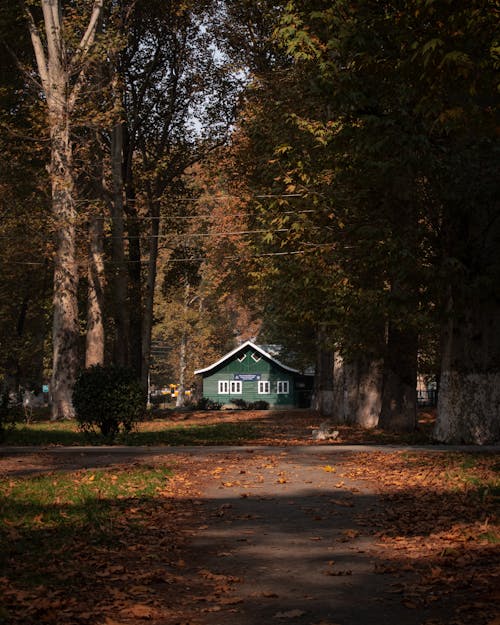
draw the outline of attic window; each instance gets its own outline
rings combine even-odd
[[[253,353],[252,354],[252,358],[255,362],[259,362],[262,358],[263,357],[259,354],[255,352]]]
[[[239,362],[243,362],[244,361],[246,357],[246,353],[244,353],[237,359]]]

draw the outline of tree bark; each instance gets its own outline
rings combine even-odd
[[[179,379],[178,392],[176,400],[176,407],[183,407],[185,404],[185,377],[187,365],[187,329],[186,327],[188,310],[189,306],[190,292],[191,288],[188,280],[186,279],[184,294],[183,312],[184,316],[179,351]]]
[[[105,284],[104,261],[103,230],[102,214],[95,214],[90,217],[89,230],[89,255],[88,278],[87,325],[85,367],[104,364],[105,341],[104,320],[104,292]]]
[[[123,127],[124,133],[124,167],[125,211],[127,219],[128,249],[128,275],[129,329],[128,343],[129,349],[129,365],[135,372],[138,379],[142,380],[142,328],[143,306],[142,296],[141,243],[140,239],[141,229],[136,203],[136,191],[134,182],[133,161],[134,147],[131,143],[131,138],[126,123]]]
[[[416,388],[417,382],[417,365],[418,335],[414,330],[410,329],[399,330],[393,324],[389,324],[388,338],[383,370],[383,385],[382,404],[379,423],[379,427],[387,430],[399,432],[409,432],[414,430],[416,426],[417,406]]]
[[[51,419],[75,418],[72,400],[72,393],[79,361],[78,354],[78,337],[79,333],[77,293],[79,276],[76,255],[76,228],[77,212],[75,207],[72,150],[69,133],[69,120],[64,106],[57,101],[62,97],[63,85],[52,95],[49,104],[49,116],[51,128],[51,155],[52,207],[56,236],[56,253],[54,259],[53,332],[52,410]]]
[[[356,359],[344,363],[344,408],[345,422],[354,425],[358,425],[366,429],[377,427],[379,421],[382,399],[382,360],[359,355]]]
[[[186,332],[187,331],[183,330],[181,338],[179,358],[179,377],[178,392],[176,400],[176,407],[184,407],[185,403],[185,376],[187,364],[186,360],[187,352],[187,337]]]
[[[62,4],[60,0],[41,0],[45,34],[45,40],[41,36],[35,21],[27,6],[23,5],[29,28],[37,65],[47,105],[51,147],[51,159],[49,171],[51,180],[53,225],[56,233],[56,249],[54,257],[53,334],[52,407],[51,419],[74,418],[72,392],[78,365],[78,337],[79,333],[77,292],[79,279],[76,252],[76,234],[77,212],[75,204],[73,158],[71,138],[71,115],[84,82],[89,50],[93,45],[104,0],[95,0],[87,27],[73,57],[69,58],[62,20]]]
[[[317,332],[316,365],[315,384],[313,400],[313,409],[317,411],[321,414],[329,417],[334,414],[334,350],[328,344],[328,338],[324,326],[320,326]]]
[[[450,293],[448,317],[444,331],[441,375],[438,400],[438,413],[434,436],[439,441],[449,443],[486,444],[500,441],[500,335],[498,331],[500,324],[500,304],[496,301],[481,301],[479,296],[473,301],[468,300],[469,307],[462,306],[456,310]]]
[[[158,238],[160,229],[159,210],[159,205],[150,196],[149,201],[150,208],[149,212],[151,219],[149,250],[148,271],[145,288],[144,305],[144,311],[142,321],[142,345],[141,382],[146,388],[149,373],[151,349],[151,340],[153,321],[154,298],[157,272],[158,246]]]
[[[121,121],[112,128],[111,143],[111,163],[113,187],[113,196],[111,206],[112,264],[112,283],[114,328],[113,347],[113,359],[115,364],[123,367],[129,364],[128,345],[129,325],[127,293],[128,289],[128,278],[126,266],[124,245],[125,239],[124,216],[124,206],[123,195],[124,191],[123,172],[123,125]]]
[[[335,351],[334,356],[333,383],[333,407],[332,424],[343,424],[347,423],[348,418],[346,402],[346,394],[345,365],[344,360],[340,352]]]

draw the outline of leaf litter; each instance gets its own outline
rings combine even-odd
[[[199,490],[204,479],[215,479],[222,483],[224,473],[242,461],[227,460],[202,464],[181,454],[175,459],[176,477],[150,500],[124,496],[121,516],[114,517],[110,526],[101,528],[106,539],[101,543],[85,533],[73,536],[70,548],[58,544],[41,558],[30,548],[45,540],[49,545],[54,537],[45,512],[34,515],[33,531],[28,534],[18,522],[6,517],[1,528],[7,546],[5,571],[1,579],[4,595],[0,621],[15,625],[68,622],[79,624],[129,625],[133,622],[199,624],[199,609],[193,603],[193,597],[198,597],[216,612],[238,604],[242,598],[232,596],[237,580],[214,571],[202,574],[183,560],[187,539],[205,518]],[[381,559],[374,563],[374,573],[401,579],[391,586],[408,610],[415,610],[445,601],[451,608],[446,620],[428,619],[426,625],[500,625],[497,609],[500,598],[500,535],[498,523],[498,455],[407,452],[355,454],[344,457],[340,468],[325,464],[321,467],[325,477],[331,475],[333,487],[345,491],[344,480],[366,481],[378,491],[383,503],[382,511],[365,519],[366,524],[376,528],[376,552]],[[96,482],[95,473],[75,472],[75,479],[90,488]],[[275,456],[253,469],[275,472],[279,460]],[[352,502],[340,493],[329,501],[335,507],[351,507]],[[115,483],[127,468],[114,466],[110,481]],[[39,458],[32,454],[33,466],[38,470]],[[27,568],[31,568],[32,580],[26,581]],[[61,517],[72,516],[61,507]],[[339,570],[340,574],[348,575],[348,569]],[[279,618],[300,618],[296,615]],[[48,456],[41,461],[49,464]]]

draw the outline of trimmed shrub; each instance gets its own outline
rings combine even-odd
[[[268,410],[269,408],[269,404],[267,401],[263,400],[258,400],[248,405],[249,409],[256,410]]]
[[[248,408],[247,402],[241,398],[237,398],[235,399],[231,399],[231,403],[232,403],[240,408],[240,409],[244,409]]]
[[[197,403],[195,407],[195,409],[200,410],[220,410],[222,405],[223,404],[221,404],[210,399],[205,397],[202,397]]]
[[[132,370],[113,366],[96,365],[82,371],[76,381],[73,393],[73,402],[80,430],[89,433],[100,431],[106,439],[113,440],[119,432],[129,433],[133,426],[144,415],[146,404],[146,393]]]

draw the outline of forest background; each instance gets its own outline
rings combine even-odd
[[[0,373],[5,387],[38,389],[50,379],[53,419],[73,418],[72,389],[79,369],[101,363],[131,367],[145,386],[152,370],[189,387],[195,369],[217,359],[244,338],[281,346],[284,361],[301,369],[314,364],[316,373],[314,407],[337,422],[405,431],[415,428],[417,373],[435,377],[440,388],[435,436],[440,441],[486,443],[500,440],[500,212],[498,202],[498,3],[491,1],[442,0],[295,2],[116,0],[29,0],[17,2],[0,1],[1,80],[0,85],[0,235],[2,242],[0,286]]]

